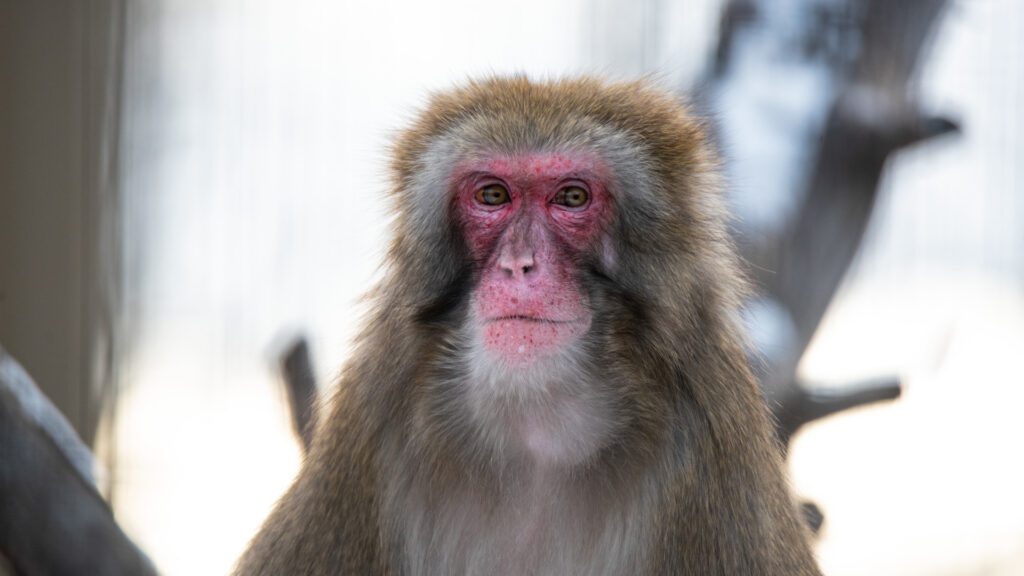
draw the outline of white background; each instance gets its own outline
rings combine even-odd
[[[344,360],[361,312],[359,297],[371,287],[387,239],[383,198],[387,142],[432,91],[480,74],[522,72],[541,77],[589,71],[624,76],[656,71],[669,87],[684,82],[701,69],[716,23],[718,2],[523,0],[498,4],[470,1],[295,2],[167,0],[133,4],[130,9],[124,157],[129,296],[134,330],[113,442],[102,449],[115,456],[114,507],[121,522],[166,574],[224,574],[297,470],[299,457],[273,361],[287,335],[302,332],[311,336],[320,381],[326,385]],[[907,151],[890,167],[866,246],[802,368],[825,387],[876,374],[901,373],[909,386],[903,400],[814,424],[796,440],[790,460],[797,492],[816,501],[828,516],[818,552],[828,575],[960,575],[1020,573],[1024,566],[1024,373],[1019,364],[1024,348],[1024,62],[1024,7],[1013,0],[960,0],[947,15],[921,81],[928,106],[953,113],[965,123],[964,135]],[[750,193],[756,181],[733,182]]]

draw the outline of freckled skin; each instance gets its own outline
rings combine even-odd
[[[600,240],[612,206],[606,188],[606,169],[595,159],[583,154],[537,153],[512,156],[502,156],[460,166],[456,173],[457,207],[471,255],[481,271],[480,282],[471,299],[474,313],[483,326],[483,347],[509,362],[528,362],[566,346],[587,332],[591,322],[591,312],[585,295],[577,285],[575,272],[581,257],[601,245]],[[499,184],[508,191],[508,201],[497,205],[483,204],[477,196],[479,189]],[[570,186],[585,189],[588,201],[578,208],[557,203],[558,194]]]

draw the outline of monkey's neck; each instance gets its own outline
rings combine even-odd
[[[392,445],[380,453],[400,455],[382,462],[380,477],[386,487],[381,506],[382,520],[397,550],[404,551],[400,561],[411,574],[468,573],[521,574],[613,574],[636,573],[649,546],[641,528],[657,500],[658,479],[643,470],[664,468],[635,456],[649,451],[633,450],[629,438],[635,436],[633,410],[623,404],[622,383],[612,370],[590,370],[571,356],[513,371],[470,354],[460,362],[438,362],[407,389],[407,429],[390,428],[387,435]]]
[[[544,363],[510,368],[477,356],[472,358],[460,377],[449,381],[448,397],[461,399],[462,413],[436,414],[442,419],[447,418],[446,426],[464,427],[467,445],[461,447],[473,454],[484,454],[489,461],[511,466],[515,470],[530,469],[546,475],[561,469],[569,469],[587,464],[607,445],[620,426],[613,393],[608,384],[583,367],[570,354]]]

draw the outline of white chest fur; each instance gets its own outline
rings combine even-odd
[[[423,476],[430,467],[421,462],[394,462],[383,510],[388,533],[395,539],[397,559],[407,575],[515,575],[630,574],[642,572],[650,542],[651,490],[636,486],[614,486],[594,460],[619,429],[614,399],[603,387],[564,359],[558,363],[510,373],[486,362],[475,362],[470,371],[472,377],[458,383],[465,413],[459,419],[474,432],[474,448],[489,455],[499,471],[487,478],[464,477],[446,487]]]
[[[614,575],[642,573],[649,543],[649,531],[645,529],[645,520],[650,518],[636,493],[622,499],[599,499],[587,491],[541,473],[533,477],[529,485],[511,486],[501,493],[497,502],[487,501],[481,493],[466,487],[431,503],[416,489],[397,496],[393,527],[399,532],[400,556],[404,573],[411,575]]]

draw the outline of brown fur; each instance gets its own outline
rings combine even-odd
[[[706,145],[702,127],[674,99],[644,83],[609,84],[589,78],[539,83],[515,77],[484,80],[436,96],[412,127],[397,138],[392,161],[396,235],[389,252],[387,274],[374,295],[376,307],[317,432],[305,466],[238,564],[237,574],[401,574],[486,564],[493,572],[550,573],[556,565],[578,572],[714,575],[819,575],[787,487],[767,412],[744,359],[735,315],[744,290],[728,238],[714,175],[715,161]],[[567,149],[595,150],[612,166],[616,215],[607,234],[618,257],[614,267],[588,261],[580,278],[596,312],[583,375],[614,394],[617,437],[593,458],[549,482],[552,503],[538,508],[540,537],[528,552],[537,560],[519,558],[514,547],[501,545],[503,523],[512,524],[517,508],[530,505],[529,466],[480,444],[467,421],[457,383],[466,376],[459,363],[466,294],[476,278],[450,210],[445,179],[454,159],[485,151],[502,153]],[[577,562],[587,554],[616,564],[588,568]],[[409,556],[418,541],[429,559]]]

